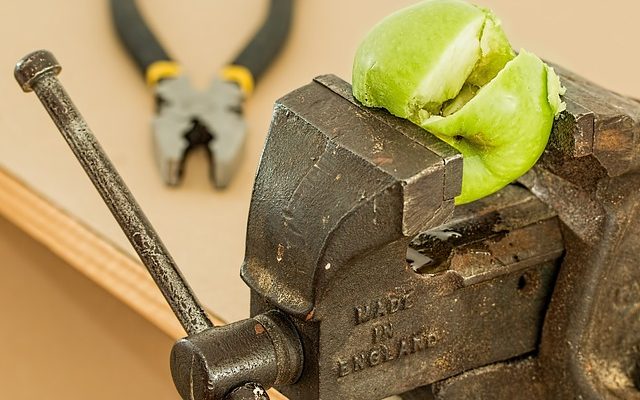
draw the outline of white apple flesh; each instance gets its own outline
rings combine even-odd
[[[564,106],[559,97],[563,92],[557,75],[536,56],[523,50],[517,56],[512,49],[497,19],[491,12],[459,0],[429,0],[392,14],[376,26],[360,45],[355,58],[353,70],[353,95],[366,106],[381,107],[400,117],[408,119],[451,145],[463,154],[463,171],[462,192],[456,199],[456,204],[467,203],[491,194],[518,178],[533,166],[545,149],[554,119]]]

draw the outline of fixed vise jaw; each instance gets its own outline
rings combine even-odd
[[[440,225],[451,215],[454,205],[453,199],[461,190],[462,156],[443,142],[420,133],[420,129],[384,113],[367,110],[352,99],[349,85],[334,76],[324,76],[277,101],[270,130],[255,183],[249,218],[246,255],[241,274],[246,282],[280,309],[298,317],[309,318],[324,290],[346,264],[360,255],[400,241],[398,261],[403,262],[408,240],[420,232]]]

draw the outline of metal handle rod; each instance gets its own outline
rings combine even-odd
[[[48,51],[40,50],[27,55],[16,64],[14,76],[25,92],[34,91],[62,134],[144,264],[187,333],[191,335],[212,327],[213,325],[157,234],[94,136],[87,124],[56,77],[61,68],[54,56]]]

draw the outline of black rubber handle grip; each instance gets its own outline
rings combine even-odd
[[[293,0],[271,0],[268,14],[263,24],[251,40],[231,64],[241,65],[247,68],[251,73],[255,83],[259,79],[282,48],[290,30],[293,10]],[[156,61],[171,60],[171,58],[167,53],[146,24],[136,5],[134,0],[110,0],[112,16],[117,33],[128,52],[144,76],[148,67]]]
[[[130,55],[144,76],[148,67],[156,61],[172,60],[145,23],[134,1],[135,0],[110,0],[111,10],[113,21],[118,35]]]
[[[246,67],[252,74],[256,83],[282,48],[290,31],[293,9],[293,0],[270,0],[270,6],[268,14],[262,26],[252,39],[232,63]]]

